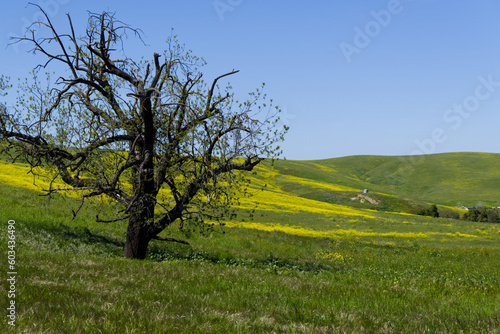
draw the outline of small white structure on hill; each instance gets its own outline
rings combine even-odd
[[[369,193],[369,190],[368,189],[364,189],[363,192],[363,193],[367,194],[365,193]]]

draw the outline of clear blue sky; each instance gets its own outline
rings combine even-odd
[[[230,80],[238,94],[248,93],[265,81],[267,93],[285,110],[284,122],[291,127],[284,146],[286,159],[318,159],[360,154],[399,155],[459,151],[500,152],[500,0],[360,0],[276,1],[262,0],[120,1],[32,0],[47,8],[53,22],[64,32],[66,13],[71,14],[75,24],[84,29],[88,10],[95,12],[107,10],[116,12],[117,18],[144,31],[147,47],[135,43],[126,51],[133,55],[150,57],[154,51],[162,51],[171,28],[188,47],[207,60],[206,78],[234,69],[241,71]],[[0,16],[1,72],[14,78],[24,77],[41,58],[27,53],[27,45],[7,46],[9,34],[22,35],[24,27],[37,17],[37,9],[23,1],[4,2]]]

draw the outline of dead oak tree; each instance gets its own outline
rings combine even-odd
[[[20,39],[33,44],[33,52],[46,58],[39,67],[48,68],[54,64],[60,76],[50,89],[39,94],[40,104],[20,103],[14,111],[3,108],[0,117],[0,138],[8,149],[23,155],[32,166],[52,166],[55,176],[69,186],[63,189],[51,186],[48,193],[77,190],[82,192],[81,205],[74,211],[75,215],[88,197],[108,196],[121,206],[120,215],[106,221],[128,220],[124,257],[144,260],[151,239],[170,240],[157,235],[178,220],[208,217],[215,219],[221,217],[219,209],[227,207],[238,194],[234,187],[239,184],[239,175],[246,171],[250,171],[266,157],[276,157],[281,153],[278,145],[287,129],[277,126],[279,109],[265,104],[265,96],[260,89],[250,95],[245,103],[236,103],[231,87],[219,88],[218,82],[239,71],[232,71],[218,76],[209,84],[204,82],[199,67],[204,63],[171,38],[163,54],[154,53],[151,61],[136,61],[121,55],[126,34],[140,36],[140,31],[120,22],[109,11],[101,14],[89,13],[89,21],[84,35],[78,38],[69,15],[67,33],[59,33],[46,14],[46,21],[35,23],[49,33],[44,37],[37,37],[34,32]]]

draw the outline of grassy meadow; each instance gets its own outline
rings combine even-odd
[[[419,176],[408,176],[395,182],[401,162],[397,157],[352,157],[320,161],[279,161],[273,166],[263,165],[253,177],[253,196],[240,200],[237,219],[206,229],[179,230],[176,225],[163,232],[165,236],[187,240],[189,245],[151,241],[147,261],[133,261],[122,258],[126,227],[125,223],[104,224],[94,222],[96,210],[113,210],[108,204],[97,201],[84,207],[76,219],[71,220],[71,209],[78,207],[79,199],[58,195],[49,200],[38,192],[46,181],[39,179],[36,187],[25,166],[0,163],[0,246],[4,255],[3,273],[7,277],[7,221],[16,221],[16,327],[11,329],[6,320],[7,298],[2,297],[2,332],[11,333],[500,333],[500,224],[482,223],[414,215],[415,210],[436,202],[440,211],[464,212],[453,208],[456,201],[494,203],[494,186],[500,178],[500,169],[477,165],[481,173],[462,171],[460,160],[483,158],[491,163],[500,159],[499,155],[451,154],[427,157],[420,168],[437,168],[440,157],[456,167],[454,171],[442,169],[422,181],[421,192],[417,191]],[[0,284],[0,294],[7,297],[8,285],[4,278]],[[470,189],[468,193],[462,191],[465,182]],[[460,171],[465,177],[452,179]],[[492,184],[486,182],[487,170]]]

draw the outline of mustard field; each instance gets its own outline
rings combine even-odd
[[[235,208],[236,218],[180,230],[178,226],[171,226],[162,235],[188,241],[189,245],[152,241],[145,261],[132,261],[122,258],[126,223],[104,224],[95,222],[96,211],[105,211],[111,215],[116,210],[108,200],[89,201],[74,220],[71,213],[80,204],[77,193],[40,196],[50,185],[51,179],[45,170],[38,170],[33,177],[26,165],[0,161],[0,219],[5,232],[8,221],[15,221],[18,281],[16,285],[17,324],[15,333],[500,333],[500,225],[445,218],[431,218],[414,214],[415,210],[437,203],[440,212],[464,214],[449,199],[435,191],[432,198],[426,198],[426,193],[411,193],[408,189],[417,187],[412,179],[399,186],[380,182],[382,168],[390,175],[393,161],[386,157],[360,157],[362,163],[356,165],[354,157],[312,162],[284,161],[262,165],[251,175],[250,196],[240,198]],[[487,186],[485,197],[481,197],[481,180],[468,180],[478,188],[470,191],[470,203],[476,200],[495,202]],[[6,255],[8,235],[4,233],[0,235],[0,246]],[[2,280],[0,293],[5,296],[9,289],[7,282]],[[66,187],[55,178],[53,187]],[[2,309],[7,310],[6,298],[2,298]],[[490,171],[493,184],[497,172]],[[161,195],[168,200],[169,195],[166,191]],[[436,156],[428,163],[437,164]],[[440,183],[454,183],[451,178]],[[445,162],[453,157],[443,156]]]

